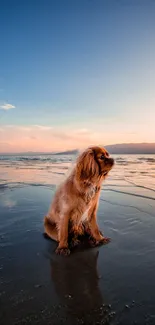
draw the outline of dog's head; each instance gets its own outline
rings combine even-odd
[[[102,177],[106,176],[113,166],[114,164],[114,159],[110,157],[109,153],[104,148],[95,146],[97,147],[91,147],[86,150],[79,156],[77,160],[76,171],[77,178],[80,180],[89,180],[93,179],[94,181],[98,179],[100,177]]]

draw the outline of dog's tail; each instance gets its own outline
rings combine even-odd
[[[52,223],[52,221],[46,216],[45,215],[44,222],[44,232],[46,236],[58,242],[58,232],[56,226],[56,224]]]

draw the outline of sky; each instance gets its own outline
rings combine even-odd
[[[155,10],[155,0],[54,0],[29,0],[25,1],[17,0],[1,0],[0,19],[0,36],[1,40],[0,57],[0,152],[55,151],[86,147],[93,144],[104,145],[128,142],[155,142]]]

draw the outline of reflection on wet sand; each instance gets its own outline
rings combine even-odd
[[[70,257],[65,258],[56,256],[57,255],[52,256],[50,263],[51,265],[51,278],[55,288],[57,294],[62,305],[65,306],[65,315],[68,321],[72,321],[81,320],[88,323],[93,321],[98,322],[102,321],[102,324],[109,324],[108,319],[110,319],[112,313],[109,314],[110,310],[103,304],[103,300],[99,285],[99,277],[97,268],[97,264],[99,253],[98,249],[86,249],[88,250],[73,253]]]

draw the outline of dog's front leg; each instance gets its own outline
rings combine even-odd
[[[70,242],[69,244],[71,248],[73,248],[79,245],[80,244],[80,240],[77,238],[79,237],[81,233],[80,231],[80,227],[77,225],[73,225],[72,227],[71,225],[69,237],[70,237]]]
[[[68,229],[69,219],[68,215],[63,215],[61,218],[59,225],[58,236],[59,240],[59,244],[56,250],[56,253],[60,255],[69,255],[70,253],[70,251],[68,247]]]
[[[110,240],[110,238],[104,237],[99,229],[98,225],[97,224],[97,218],[96,214],[98,206],[98,202],[95,202],[92,206],[89,211],[89,228],[91,235],[91,242],[92,246],[96,246],[101,244],[105,244],[109,242]]]

